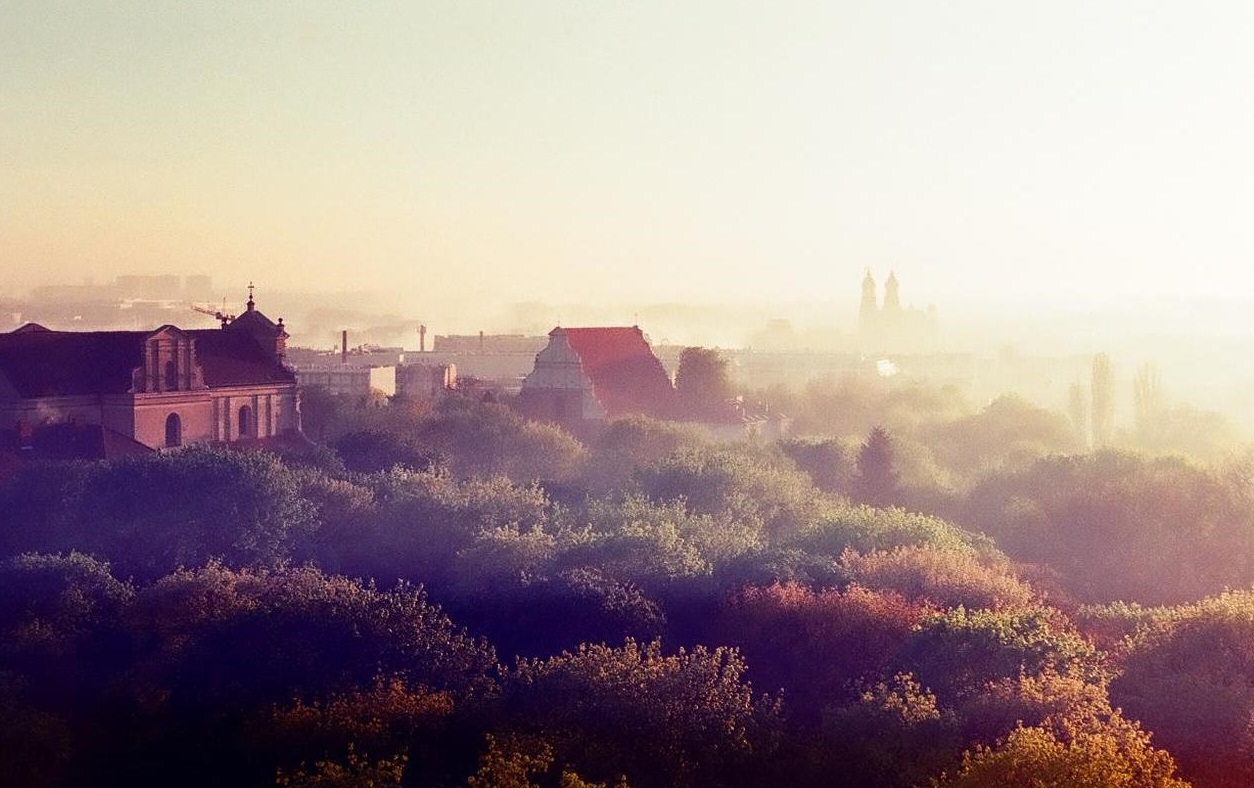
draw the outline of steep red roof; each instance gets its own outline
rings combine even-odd
[[[674,405],[674,389],[661,363],[653,353],[639,327],[605,327],[601,328],[559,328],[550,333],[563,332],[567,342],[579,357],[582,368],[592,382],[594,395],[611,417],[626,413],[641,413],[658,416],[669,415]]]

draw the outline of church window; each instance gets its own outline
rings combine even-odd
[[[165,424],[165,447],[175,447],[181,445],[182,440],[181,417],[176,413],[172,413],[167,416]]]

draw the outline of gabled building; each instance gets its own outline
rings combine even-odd
[[[667,374],[637,326],[593,328],[555,328],[550,332],[548,345],[536,355],[533,369],[523,381],[518,402],[519,409],[530,417],[574,426],[600,422],[625,414],[640,414],[669,419],[675,412],[675,391]]]
[[[0,333],[0,434],[23,449],[43,429],[62,424],[99,426],[106,446],[124,439],[156,449],[200,441],[233,442],[299,432],[300,420],[295,376],[284,364],[287,335],[282,322],[275,323],[255,308],[251,288],[246,311],[237,318],[224,318],[220,329],[185,330],[169,324],[151,331],[56,332],[31,322],[9,333]]]

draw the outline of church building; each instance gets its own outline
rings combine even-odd
[[[936,352],[938,344],[938,325],[936,308],[930,305],[925,311],[913,307],[902,308],[899,285],[895,272],[890,272],[884,286],[883,306],[878,302],[875,279],[867,268],[862,284],[859,314],[859,347],[863,353],[918,354]]]
[[[32,322],[0,336],[0,441],[22,450],[37,443],[40,434],[73,431],[99,434],[91,445],[159,449],[203,441],[234,442],[299,433],[300,423],[296,378],[284,362],[287,335],[281,318],[276,324],[256,309],[250,285],[246,310],[237,317],[221,316],[222,328],[187,330],[168,324],[151,331],[74,332],[50,330]]]
[[[624,414],[639,414],[662,418],[671,417],[675,411],[675,391],[667,374],[638,326],[624,327],[556,328],[549,332],[549,344],[536,355],[533,371],[524,379],[518,401],[519,410],[531,418],[556,422],[573,427],[600,423]]]

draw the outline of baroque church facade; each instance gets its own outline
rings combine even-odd
[[[284,363],[288,335],[281,319],[276,324],[256,308],[251,286],[245,311],[237,317],[222,317],[222,328],[189,330],[166,324],[152,331],[114,331],[80,332],[56,331],[31,323],[0,336],[0,435],[18,448],[29,448],[41,432],[99,433],[94,445],[152,450],[205,441],[232,442],[300,434],[300,417],[295,374]]]

